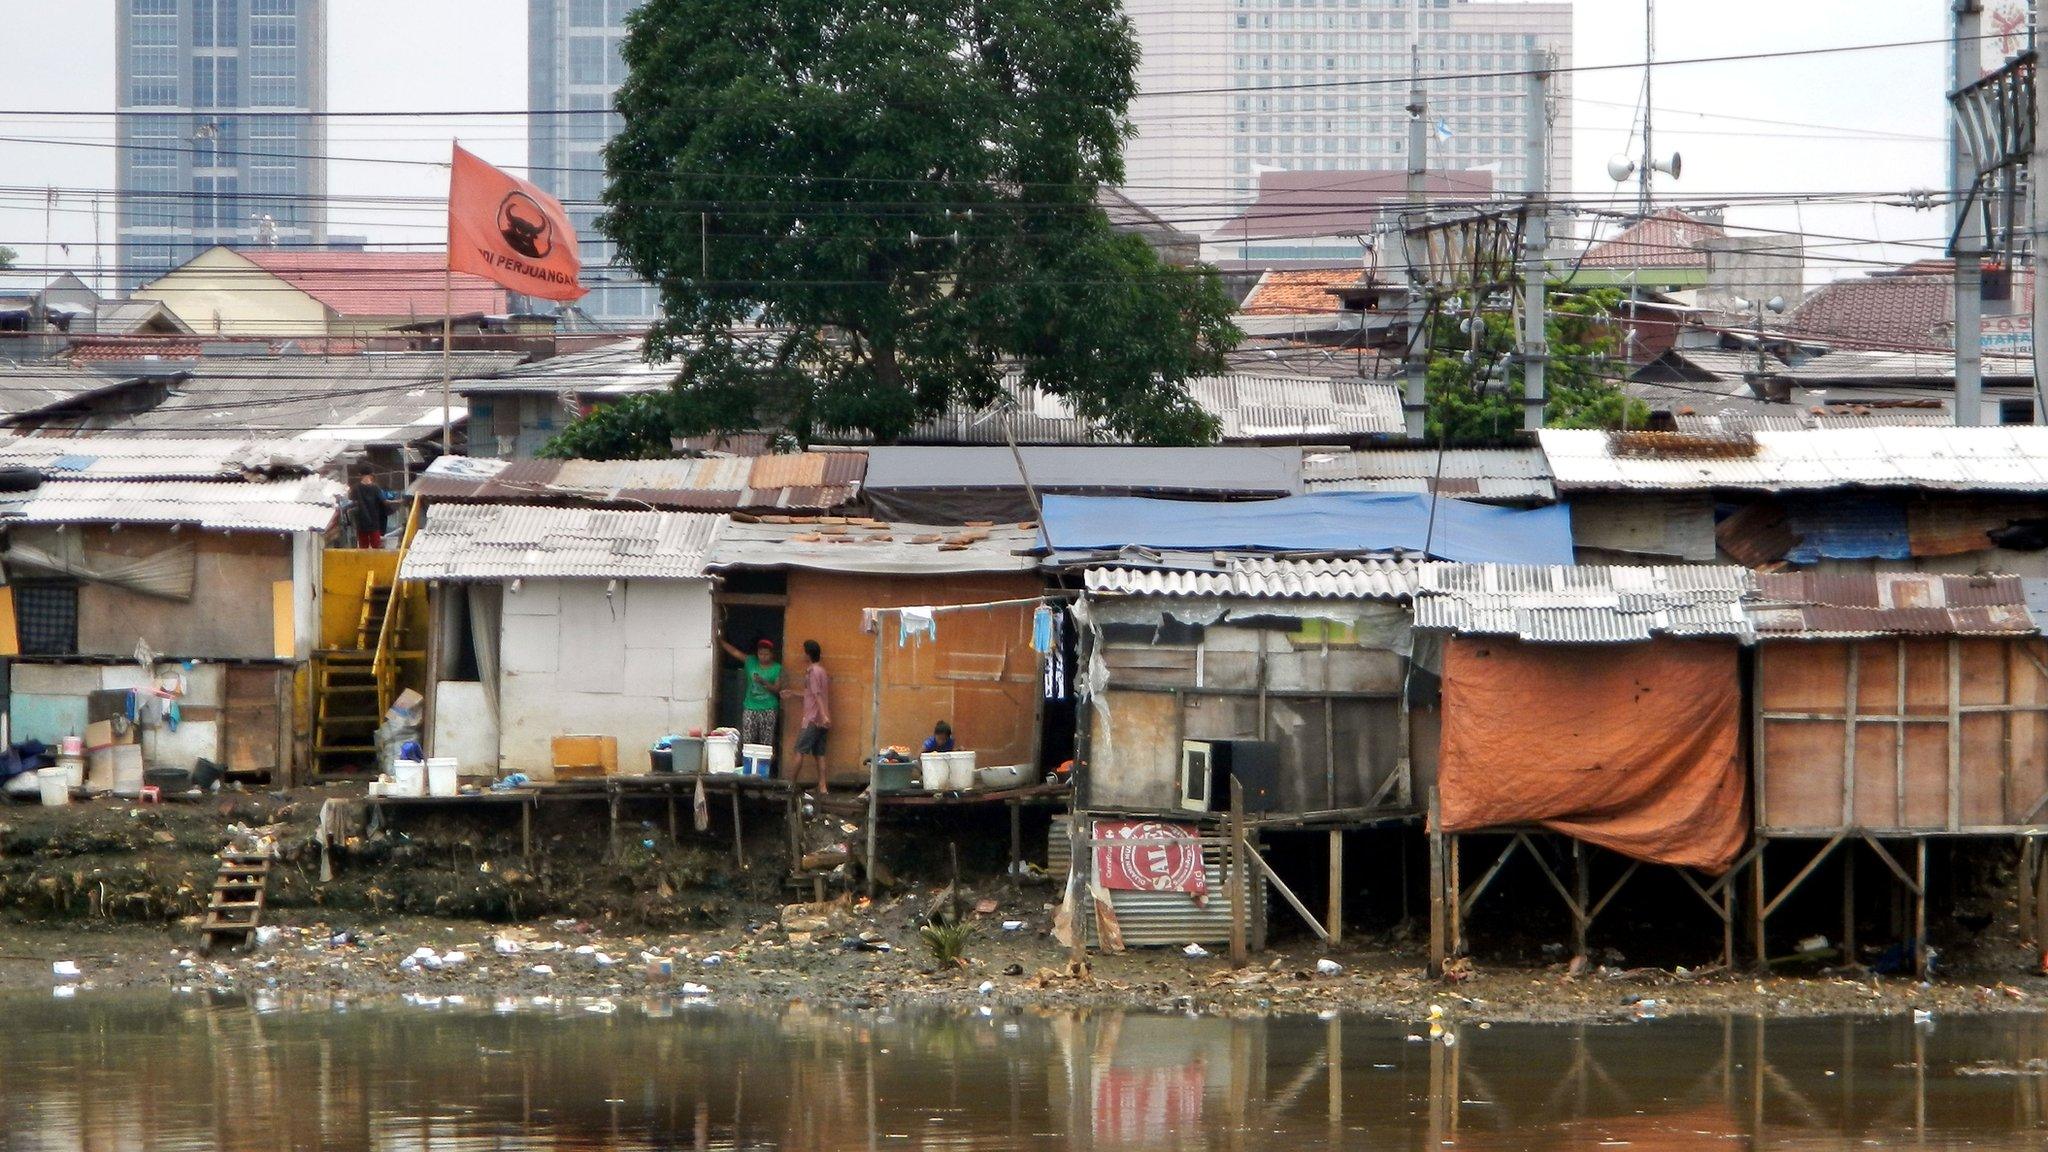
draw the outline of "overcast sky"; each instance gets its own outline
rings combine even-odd
[[[1683,179],[1668,186],[1694,204],[1698,197],[1896,192],[1943,183],[1946,47],[1927,45],[1899,49],[1659,68],[1654,82],[1657,149],[1684,154]],[[24,110],[112,111],[114,0],[0,0],[0,22],[19,43],[0,73],[0,174],[0,242],[20,251],[22,265],[42,265],[47,222],[51,264],[90,268],[95,234],[90,191],[113,187],[112,116],[68,120],[21,114]],[[331,110],[518,110],[525,105],[525,4],[520,0],[329,0]],[[439,241],[446,170],[369,161],[445,161],[450,136],[494,162],[515,167],[525,160],[523,118],[334,120],[330,231],[386,242]],[[1940,0],[1664,0],[1658,5],[1657,56],[1666,60],[1943,38],[1948,5]],[[1941,213],[1860,205],[1730,207],[1731,225],[1800,230],[1848,239],[1814,239],[1808,281],[1858,271],[1876,252],[1854,241],[1884,240],[1891,260],[1931,254],[1946,231]],[[1576,77],[1575,192],[1586,196],[1611,192],[1604,162],[1627,145],[1642,83],[1641,68],[1582,72]],[[1575,57],[1578,67],[1638,63],[1644,58],[1642,0],[1577,0]],[[112,212],[103,200],[98,236],[111,262]],[[60,190],[54,210],[45,213],[45,186]],[[411,206],[382,202],[393,195],[422,198]]]

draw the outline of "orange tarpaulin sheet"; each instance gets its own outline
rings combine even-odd
[[[1541,646],[1506,639],[1452,638],[1445,653],[1439,788],[1443,825],[1451,833],[1533,823],[1642,861],[1724,872],[1733,864],[1746,838],[1745,777],[1740,754],[1740,692],[1737,649],[1732,643],[1668,640],[1613,646]]]
[[[510,290],[539,298],[565,301],[579,299],[588,291],[579,285],[580,262],[577,237],[559,201],[536,186],[501,171],[456,145],[453,150],[449,207],[448,254],[450,269],[482,276]]]

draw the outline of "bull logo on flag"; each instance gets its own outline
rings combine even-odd
[[[497,225],[506,243],[522,255],[535,259],[544,259],[552,252],[553,242],[551,222],[539,204],[522,192],[515,191],[505,197],[498,210]]]

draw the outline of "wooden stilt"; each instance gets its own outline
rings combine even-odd
[[[1427,829],[1429,858],[1428,892],[1429,896],[1429,948],[1428,975],[1433,978],[1442,977],[1447,957],[1447,895],[1445,883],[1446,863],[1446,849],[1441,823],[1440,796],[1433,786],[1428,795]]]
[[[1023,852],[1021,821],[1021,803],[1015,800],[1007,801],[1010,835],[1009,875],[1014,879],[1022,876]]]
[[[1462,836],[1452,835],[1447,838],[1448,842],[1446,887],[1448,900],[1446,941],[1448,955],[1453,957],[1465,955],[1468,950],[1463,934],[1462,913],[1463,891],[1461,868],[1461,854]]]
[[[1767,975],[1770,971],[1766,939],[1767,894],[1765,865],[1767,853],[1764,844],[1760,842],[1755,858],[1751,866],[1751,898],[1750,903],[1752,942],[1756,969]]]
[[[1572,909],[1574,942],[1574,955],[1580,957],[1590,957],[1589,948],[1590,917],[1587,911],[1590,905],[1590,879],[1584,844],[1575,838],[1571,840],[1574,871],[1575,905]]]
[[[1914,893],[1914,961],[1916,978],[1924,982],[1928,977],[1927,924],[1927,872],[1928,838],[1923,836],[1915,839],[1915,867],[1916,881]]]
[[[1335,945],[1341,941],[1343,931],[1344,897],[1344,832],[1340,829],[1331,829],[1328,834],[1328,897],[1325,926],[1330,944]]]
[[[1246,943],[1248,910],[1247,905],[1246,863],[1244,848],[1244,813],[1242,787],[1233,774],[1230,782],[1231,802],[1228,818],[1228,887],[1231,904],[1230,961],[1233,968],[1244,968],[1247,963]]]
[[[1855,964],[1857,956],[1855,889],[1856,854],[1854,844],[1847,843],[1843,851],[1842,916],[1842,959],[1844,963]]]
[[[2035,951],[2037,958],[2043,959],[2043,968],[2048,968],[2048,936],[2048,912],[2048,852],[2044,852],[2037,839],[2032,889],[2027,898],[2031,900],[2037,932],[2035,938]]]
[[[733,847],[736,867],[743,871],[747,868],[743,842],[743,820],[739,792],[736,787],[731,794],[731,802],[733,825]]]

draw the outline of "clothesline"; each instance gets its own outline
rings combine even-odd
[[[864,613],[878,615],[885,613],[901,613],[906,610],[931,614],[971,610],[983,610],[1007,607],[1017,607],[1065,601],[1073,598],[1071,594],[1052,592],[1040,596],[965,604],[910,605],[889,607],[871,607],[863,609]]]

